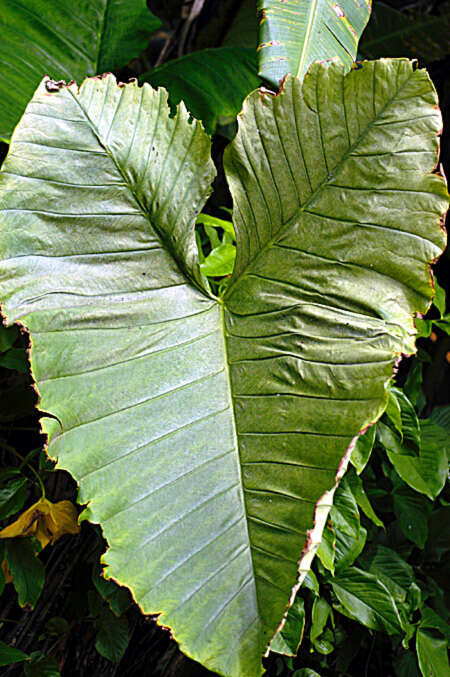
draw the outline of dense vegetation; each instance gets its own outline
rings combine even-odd
[[[301,586],[263,662],[268,675],[442,677],[450,673],[447,655],[448,625],[449,506],[446,484],[450,443],[450,281],[447,249],[435,265],[432,289],[427,262],[437,261],[445,243],[438,219],[447,207],[446,190],[434,162],[441,123],[432,82],[437,89],[445,123],[449,109],[448,9],[424,2],[403,8],[376,3],[371,16],[368,3],[259,2],[259,35],[254,1],[161,2],[92,0],[76,13],[69,2],[0,0],[3,35],[0,51],[0,129],[4,157],[0,187],[0,299],[6,319],[0,330],[0,559],[1,563],[0,664],[9,675],[207,675],[209,670],[183,655],[161,623],[171,627],[184,652],[220,674],[250,677],[261,673],[261,654],[280,622],[300,563]],[[336,472],[347,449],[350,464],[337,489],[329,512]],[[236,457],[243,477],[243,501],[235,490]],[[443,132],[441,162],[449,176],[448,142]],[[198,420],[203,423],[192,436],[178,433]],[[109,70],[116,75],[71,83]],[[362,58],[407,57],[400,60],[362,62]],[[188,516],[170,540],[165,534]],[[234,526],[247,519],[244,537]],[[150,504],[141,484],[157,496]],[[146,448],[151,435],[163,443]],[[256,596],[242,596],[250,584]]]

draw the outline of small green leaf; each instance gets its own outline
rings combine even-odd
[[[412,450],[402,444],[400,437],[387,425],[381,421],[378,421],[376,428],[376,435],[377,441],[385,450],[393,455],[397,455],[405,457],[417,455]]]
[[[389,388],[388,393],[388,401],[385,414],[390,420],[393,423],[401,438],[403,437],[402,426],[401,407],[395,392],[395,388]]]
[[[303,599],[297,596],[289,610],[285,623],[282,628],[275,636],[271,642],[270,646],[270,650],[274,652],[290,656],[296,656],[302,640],[305,624],[305,611]]]
[[[446,637],[448,643],[450,643],[450,627],[448,623],[438,614],[431,608],[426,605],[422,610],[422,619],[421,617],[420,627],[430,629],[435,629],[441,632],[444,637]]]
[[[377,526],[384,528],[384,524],[378,517],[373,509],[368,497],[365,491],[362,480],[352,469],[346,475],[347,482],[350,487],[358,505],[367,517]]]
[[[416,634],[416,647],[419,665],[423,677],[449,677],[450,673],[450,668],[448,659],[447,642],[439,630],[429,628],[425,628],[420,625]]]
[[[375,440],[376,426],[373,425],[357,438],[357,439],[351,455],[350,462],[355,468],[358,475],[363,471],[369,460]]]
[[[216,277],[230,275],[233,271],[236,255],[236,247],[231,244],[221,244],[220,246],[212,250],[200,266],[200,269],[203,274],[210,277]]]
[[[336,571],[340,571],[352,565],[362,551],[366,542],[367,532],[363,527],[360,527],[357,539],[345,533],[336,528],[335,556],[335,565]]]
[[[387,632],[389,634],[400,634],[402,630],[402,622],[394,600],[387,587],[374,575],[355,567],[351,567],[340,573],[330,580],[334,592],[340,603],[337,610],[371,629]]]
[[[292,675],[292,677],[321,677],[321,675],[314,670],[309,668],[301,668],[303,669],[296,670]]]
[[[317,578],[314,572],[310,569],[307,574],[303,582],[302,587],[310,590],[315,596],[319,596],[319,583]]]
[[[413,405],[417,407],[423,398],[422,385],[423,380],[422,367],[423,367],[422,360],[416,358],[409,373],[403,389],[405,393]]]
[[[357,502],[345,477],[344,477],[339,486],[335,494],[333,505],[330,511],[330,516],[333,526],[355,539],[359,539],[360,517]]]
[[[334,574],[334,566],[335,550],[336,536],[335,532],[329,522],[322,534],[322,539],[319,547],[317,551],[317,556],[323,565],[323,566]]]
[[[0,642],[0,667],[4,667],[12,664],[28,660],[28,656],[22,651],[13,647],[12,647],[1,641]]]
[[[231,235],[235,241],[236,237],[234,227],[231,221],[223,219],[204,213],[200,213],[197,218],[196,224],[200,224],[206,226],[218,229],[220,228]]]
[[[435,322],[436,326],[440,328],[440,329],[448,334],[450,334],[450,314],[446,314],[440,321]]]
[[[327,601],[322,596],[314,600],[312,611],[311,620],[310,641],[316,651],[324,655],[331,653],[334,649],[334,637],[331,631],[326,627],[327,621],[330,616],[333,620],[333,613],[331,608]]]
[[[6,560],[9,571],[13,579],[13,583],[18,595],[18,602],[20,606],[28,605],[33,609],[39,597],[44,584],[45,574],[44,566],[35,553],[36,547],[34,539],[18,537],[6,540]]]
[[[97,652],[112,662],[119,663],[123,656],[127,648],[129,640],[129,633],[128,622],[125,616],[118,618],[106,607],[102,612],[96,623],[98,631],[95,645]]]
[[[401,434],[403,445],[407,447],[415,452],[419,453],[420,447],[421,435],[419,421],[415,411],[414,407],[406,395],[401,389],[395,388],[390,388],[390,398],[395,399],[400,410],[401,426]]]
[[[364,567],[364,569],[375,576],[384,583],[392,595],[396,603],[403,603],[406,599],[408,591],[414,583],[414,575],[412,567],[393,550],[381,545],[376,546],[365,552],[359,560]]]
[[[97,591],[108,604],[111,610],[116,616],[120,616],[131,606],[133,602],[130,591],[126,588],[119,586],[116,582],[111,579],[105,579],[100,572],[100,567],[99,567],[93,571],[92,580]]]
[[[403,486],[393,492],[394,511],[400,525],[401,530],[406,538],[413,542],[419,547],[423,549],[428,535],[428,520],[431,513],[431,505],[424,496],[411,491],[408,487]]]
[[[431,335],[433,324],[431,320],[415,317],[414,321],[417,332],[417,338],[427,338]]]
[[[441,315],[441,317],[445,315],[446,309],[446,292],[439,284],[435,277],[434,279],[435,294],[433,300],[433,305],[437,308]]]
[[[388,458],[403,481],[417,491],[426,495],[433,500],[441,491],[445,483],[447,474],[447,458],[450,440],[447,432],[442,428],[429,419],[420,421],[421,435],[421,445],[419,457],[408,457],[397,453],[387,452]]]

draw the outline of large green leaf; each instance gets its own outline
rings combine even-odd
[[[223,300],[210,296],[202,287],[194,235],[195,219],[207,196],[213,176],[208,138],[183,107],[171,119],[163,90],[116,85],[112,76],[48,92],[43,81],[15,132],[1,176],[1,295],[9,322],[20,320],[32,335],[31,365],[41,397],[40,408],[55,417],[42,420],[49,439],[48,452],[79,481],[85,517],[101,524],[109,548],[104,557],[107,575],[130,587],[144,612],[160,614],[160,622],[171,627],[183,651],[224,675],[253,677],[262,673],[261,655],[283,617],[300,569],[304,576],[319,542],[337,478],[342,473],[355,435],[384,412],[395,354],[414,350],[413,308],[425,312],[432,292],[428,263],[440,253],[445,240],[437,222],[448,201],[442,178],[429,174],[435,163],[440,118],[429,77],[405,60],[366,64],[346,77],[337,62],[314,66],[304,85],[291,77],[277,98],[254,93],[246,100],[238,134],[225,161],[233,195],[238,242],[235,272]]]
[[[259,74],[277,88],[287,73],[303,78],[311,64],[317,60],[323,60],[339,57],[344,64],[350,67],[356,57],[358,41],[369,19],[371,8],[371,0],[340,0],[340,3],[327,0],[264,0],[258,0],[260,23],[258,44]]]
[[[208,133],[214,133],[218,123],[225,124],[235,119],[242,107],[242,102],[251,91],[259,86],[260,81],[257,75],[256,55],[254,49],[224,47],[220,48],[200,50],[169,62],[140,77],[141,81],[150,83],[153,87],[163,86],[168,90],[171,104],[177,105],[182,99],[192,114],[203,122]]]
[[[54,79],[81,80],[87,75],[95,75],[125,65],[146,47],[150,33],[159,27],[160,21],[148,11],[145,0],[86,0],[75,8],[71,0],[0,0],[0,25],[2,38],[0,44],[0,97],[3,103],[0,114],[0,139],[8,140],[36,87],[46,72]]]

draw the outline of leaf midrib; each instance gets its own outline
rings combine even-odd
[[[63,89],[68,92],[76,103],[96,137],[97,141],[104,150],[118,171],[135,202],[141,215],[145,218],[149,225],[152,233],[154,233],[160,243],[162,248],[167,251],[175,263],[180,274],[195,290],[199,292],[208,299],[215,298],[199,285],[196,282],[193,277],[188,276],[181,267],[178,260],[161,235],[157,227],[151,222],[149,214],[139,199],[130,182],[126,174],[111,152],[106,142],[102,138],[100,133],[97,127],[90,117],[68,84]]]
[[[227,298],[231,298],[242,278],[246,276],[248,271],[265,252],[272,247],[283,234],[293,225],[298,221],[300,217],[329,184],[336,178],[344,164],[353,152],[370,131],[375,123],[385,112],[414,75],[415,71],[412,71],[409,76],[396,91],[370,122],[353,144],[349,146],[339,162],[330,170],[324,179],[305,202],[288,221],[280,226],[275,236],[268,241],[259,251],[256,255],[239,274],[234,280],[232,279],[225,292],[222,298],[225,302]],[[277,96],[283,95],[281,91]],[[301,101],[304,102],[303,95]]]
[[[315,24],[316,14],[316,10],[319,5],[320,0],[312,0],[309,6],[309,13],[305,35],[305,39],[303,44],[303,48],[300,53],[299,58],[297,70],[295,76],[300,77],[306,58],[306,56],[309,51],[309,47]]]

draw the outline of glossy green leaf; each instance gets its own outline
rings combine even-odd
[[[403,434],[402,429],[403,428],[402,423],[401,410],[400,403],[396,395],[396,389],[392,388],[389,388],[388,393],[388,401],[385,414],[387,418],[391,421],[399,435],[402,439]]]
[[[397,608],[393,598],[387,587],[375,575],[352,566],[329,580],[340,603],[338,610],[369,628],[393,634],[400,634],[402,630],[402,622]]]
[[[367,537],[367,530],[361,527],[356,538],[336,528],[335,553],[335,560],[334,558],[335,570],[338,572],[352,565],[361,553],[365,545]]]
[[[111,75],[51,92],[41,85],[16,131],[1,176],[2,212],[0,293],[9,322],[19,318],[32,333],[31,364],[40,395],[40,408],[56,417],[43,419],[50,455],[78,481],[85,517],[100,524],[109,547],[103,558],[106,575],[129,587],[144,613],[159,613],[159,622],[170,627],[182,650],[211,669],[230,676],[256,677],[262,673],[261,656],[284,614],[299,574],[305,576],[319,541],[338,476],[343,472],[355,436],[383,413],[395,355],[414,351],[413,309],[425,312],[431,296],[429,265],[445,244],[438,220],[448,201],[442,177],[429,174],[435,164],[440,117],[428,76],[403,60],[367,63],[347,76],[339,63],[317,64],[303,84],[291,77],[277,98],[255,92],[245,101],[238,134],[224,161],[233,197],[237,244],[236,267],[224,297],[218,301],[203,287],[195,241],[195,220],[207,197],[214,172],[209,157],[209,139],[182,106],[172,119],[163,92],[131,84],[118,88]]]
[[[446,309],[446,294],[445,289],[440,286],[436,279],[434,279],[435,294],[433,298],[433,304],[438,310],[441,316],[445,315]],[[450,18],[450,11],[449,13],[449,20]]]
[[[126,64],[147,46],[150,34],[160,26],[161,22],[148,11],[145,0],[87,0],[79,5],[75,12],[71,0],[0,0],[0,23],[2,38],[0,45],[0,97],[3,103],[0,114],[0,139],[8,140],[35,89],[45,74],[56,80],[82,80],[85,76],[100,74]]]
[[[416,635],[416,648],[419,665],[423,677],[450,677],[450,667],[449,663],[447,641],[440,631],[430,628],[425,628],[419,625]]]
[[[349,471],[346,476],[346,480],[352,491],[358,505],[367,517],[377,526],[384,527],[383,523],[376,514],[370,502],[366,492],[361,478],[353,471]]]
[[[448,643],[450,644],[450,627],[448,623],[438,614],[429,606],[424,606],[421,612],[421,616],[420,627],[430,629],[436,629],[446,638]]]
[[[398,603],[403,603],[406,599],[407,594],[414,580],[414,575],[412,567],[392,549],[377,544],[374,548],[364,553],[360,560],[365,570],[374,575],[384,583],[391,593],[394,599]]]
[[[358,437],[352,451],[350,459],[351,464],[354,466],[358,475],[363,471],[369,460],[375,440],[376,430],[376,426],[372,425],[362,434]]]
[[[333,635],[326,626],[329,618],[333,619],[333,611],[325,598],[319,597],[314,600],[311,615],[311,619],[310,640],[312,645],[316,651],[324,655],[331,653],[334,649]]]
[[[447,459],[449,452],[450,439],[446,430],[431,420],[420,420],[421,432],[421,445],[419,457],[411,457],[396,453],[387,452],[389,459],[400,476],[407,484],[417,491],[424,494],[433,499],[440,493],[445,483],[447,475]]]
[[[203,274],[210,277],[230,275],[233,271],[236,255],[236,247],[232,244],[223,243],[213,249],[200,266],[200,269]]]
[[[359,535],[360,523],[360,519],[358,505],[350,487],[344,477],[335,495],[333,505],[330,512],[330,516],[333,526],[344,533],[357,539]]]
[[[44,584],[45,574],[44,564],[37,558],[35,545],[32,539],[19,537],[6,540],[6,560],[9,571],[13,579],[13,584],[18,596],[18,602],[21,607],[27,605],[33,608],[38,600]]]
[[[314,61],[331,59],[337,57],[349,69],[356,57],[358,41],[369,19],[371,8],[371,0],[342,0],[338,3],[325,0],[258,0],[259,24],[258,49],[258,58],[259,74],[277,88],[284,77],[289,73],[303,79],[308,69]]]
[[[320,544],[317,550],[317,556],[324,567],[334,575],[335,567],[334,569],[336,535],[335,531],[329,522],[323,531]]]
[[[309,589],[315,596],[319,596],[319,583],[317,577],[311,569],[304,578],[303,587]]]
[[[28,659],[28,656],[22,651],[14,647],[8,645],[2,641],[0,641],[0,667],[4,667],[6,666],[24,661]]]
[[[395,399],[399,408],[400,418],[402,445],[418,453],[420,448],[421,441],[421,437],[419,421],[416,413],[414,407],[404,392],[398,388],[390,388],[390,397]]]
[[[450,8],[448,3],[442,3],[440,16],[416,12],[412,15],[401,12],[381,2],[375,2],[371,18],[361,40],[359,51],[364,58],[392,57],[402,57],[406,56],[418,58],[423,62],[429,62],[440,58],[450,50]]]
[[[211,134],[215,132],[217,124],[225,124],[235,119],[242,107],[242,102],[249,93],[260,85],[260,80],[257,75],[256,50],[236,47],[223,47],[200,50],[169,62],[141,76],[140,81],[149,83],[154,87],[163,87],[168,90],[170,103],[175,106],[182,100],[194,116],[202,121],[207,132]]]
[[[234,240],[236,237],[234,227],[231,221],[230,221],[209,215],[210,214],[201,213],[197,218],[196,224],[201,224],[207,227],[218,229],[222,229],[231,235]]]
[[[289,609],[285,622],[280,631],[277,632],[270,645],[270,651],[290,656],[296,656],[302,641],[305,625],[305,609],[303,599],[297,595],[295,601]]]

